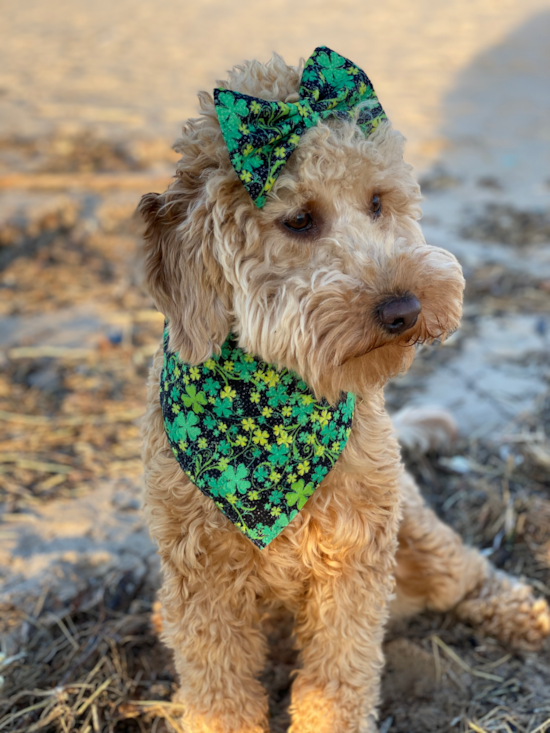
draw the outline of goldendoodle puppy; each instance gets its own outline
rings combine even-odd
[[[384,628],[390,614],[405,615],[425,609],[450,610],[507,643],[533,648],[550,632],[547,603],[533,598],[530,588],[495,569],[476,550],[470,548],[425,505],[412,478],[404,472],[392,424],[384,408],[383,384],[411,365],[415,344],[443,338],[459,326],[464,282],[460,266],[449,252],[426,244],[420,228],[420,190],[403,156],[403,138],[389,124],[366,75],[349,61],[322,46],[301,68],[290,67],[277,55],[267,64],[252,62],[234,69],[213,95],[200,92],[201,119],[188,121],[176,148],[181,155],[174,181],[163,194],[146,194],[139,207],[147,226],[145,244],[147,286],[167,322],[163,349],[156,355],[150,378],[144,449],[147,518],[162,560],[163,639],[174,652],[186,729],[192,733],[259,733],[267,730],[267,700],[258,678],[267,648],[258,623],[265,603],[285,604],[294,614],[301,664],[292,687],[292,733],[347,733],[376,730]],[[427,439],[445,426],[444,415],[407,424]]]

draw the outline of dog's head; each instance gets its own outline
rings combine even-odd
[[[418,224],[420,193],[409,166],[403,162],[403,137],[384,122],[368,139],[354,122],[334,120],[308,130],[277,180],[263,209],[257,209],[231,166],[210,94],[200,93],[202,119],[189,121],[175,149],[181,154],[175,181],[164,194],[146,194],[139,207],[146,222],[146,279],[157,307],[169,320],[171,346],[186,362],[201,363],[218,350],[231,330],[238,335],[241,346],[269,362],[297,371],[317,393],[334,400],[342,389],[360,392],[379,386],[411,364],[415,343],[441,338],[458,327],[464,282],[459,264],[449,252],[427,245]],[[235,69],[221,86],[266,100],[284,100],[299,90],[301,72],[276,56],[266,66],[255,61]]]

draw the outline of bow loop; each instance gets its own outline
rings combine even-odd
[[[325,47],[318,47],[304,65],[298,102],[267,101],[229,90],[214,89],[215,106],[222,133],[228,149],[232,166],[257,207],[261,208],[282,169],[298,145],[302,134],[321,120],[331,117],[356,120],[366,135],[370,134],[386,116],[377,98],[371,83],[366,74],[347,59]]]

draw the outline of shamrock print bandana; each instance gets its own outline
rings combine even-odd
[[[267,196],[280,172],[298,145],[303,132],[328,118],[355,119],[366,135],[370,134],[386,116],[367,75],[350,61],[323,46],[316,48],[305,64],[297,102],[268,101],[221,88],[214,91],[215,108],[233,168],[258,208],[264,207]]]
[[[348,393],[334,407],[324,400],[317,400],[303,381],[295,374],[285,369],[280,370],[243,351],[231,334],[223,346],[220,354],[197,366],[185,365],[169,348],[168,329],[164,336],[164,361],[160,385],[160,398],[167,437],[175,456],[184,472],[205,496],[210,497],[227,518],[260,549],[266,547],[295,517],[333,466],[345,447],[351,428],[355,405],[355,395]]]

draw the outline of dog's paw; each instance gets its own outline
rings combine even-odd
[[[395,432],[401,446],[411,452],[422,456],[430,450],[446,450],[456,440],[458,433],[457,425],[450,413],[443,409],[435,407],[407,407],[392,416]]]
[[[536,599],[533,595],[531,587],[500,571],[496,571],[486,582],[477,596],[464,600],[456,609],[460,617],[478,627],[484,632],[515,648],[534,652],[550,634],[550,610],[545,599]]]

